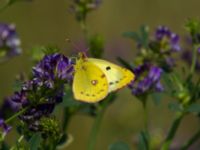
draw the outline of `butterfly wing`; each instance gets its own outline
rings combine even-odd
[[[127,69],[119,66],[107,61],[99,59],[92,58],[88,58],[88,61],[91,62],[99,67],[104,73],[105,74],[108,81],[109,87],[109,92],[111,92],[121,88],[125,86],[131,82],[135,77],[133,73]]]
[[[92,63],[87,61],[83,61],[85,62],[78,62],[76,66],[75,64],[75,72],[73,82],[73,91],[74,95],[77,100],[91,103],[100,101],[101,100],[108,95],[108,83],[104,73],[103,72],[99,67]]]

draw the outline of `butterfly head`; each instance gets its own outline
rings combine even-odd
[[[85,63],[87,61],[87,57],[85,53],[81,52],[78,54],[78,58],[76,60],[75,66],[75,70],[79,70],[79,69],[83,68],[84,61]]]

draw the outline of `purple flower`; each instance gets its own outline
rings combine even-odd
[[[143,64],[134,69],[134,73],[136,74],[136,78],[129,86],[131,89],[133,94],[137,96],[139,96],[148,92],[160,92],[164,90],[164,89],[161,83],[160,82],[161,75],[162,73],[162,69],[156,66],[154,66],[150,64]]]
[[[36,125],[39,120],[43,117],[47,117],[53,112],[54,108],[58,103],[62,102],[64,94],[64,84],[72,80],[73,69],[73,65],[70,59],[61,54],[56,53],[54,54],[47,55],[34,67],[33,68],[33,75],[31,80],[24,82],[20,91],[15,92],[12,96],[8,98],[10,104],[11,104],[14,111],[19,111],[24,108],[29,108],[23,114],[19,116],[20,119],[26,123],[27,123],[28,127],[33,130],[36,129]]]
[[[49,88],[53,88],[54,86],[54,81],[59,80],[67,81],[71,79],[72,79],[73,67],[71,60],[63,55],[56,53],[54,54],[45,56],[36,66],[37,67],[33,67],[33,71],[34,81],[36,84],[40,86],[44,84],[45,86]]]
[[[0,128],[2,128],[3,132],[2,136],[5,137],[9,131],[10,131],[12,127],[7,125],[3,119],[0,119]]]
[[[20,109],[22,108],[21,103],[15,102],[12,100],[12,97],[8,97],[4,99],[3,103],[0,108],[0,118],[4,118],[8,116],[9,115],[10,117],[10,113],[15,112],[16,112]]]
[[[10,24],[0,23],[0,49],[1,57],[10,57],[20,54],[22,50],[21,49],[21,43],[19,38],[16,32],[15,27],[13,24]]]
[[[181,50],[179,43],[179,36],[175,33],[171,32],[168,27],[164,26],[160,26],[156,29],[155,34],[155,40],[159,42],[161,45],[161,49],[164,53],[167,49],[167,51],[172,51],[177,52]]]

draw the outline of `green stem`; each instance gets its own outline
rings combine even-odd
[[[161,150],[169,150],[169,149],[174,137],[175,137],[176,132],[180,124],[183,117],[184,117],[185,113],[182,112],[180,113],[181,112],[177,113],[175,120],[173,122],[171,127],[165,140],[161,148]]]
[[[63,131],[66,131],[71,117],[70,118],[71,115],[69,109],[70,108],[64,108],[63,114],[64,112],[63,117],[63,126],[62,124]]]
[[[21,109],[21,110],[9,118],[5,121],[6,125],[8,123],[17,117],[25,112],[29,107],[28,107]]]
[[[6,9],[9,5],[10,4],[10,0],[7,0],[3,6],[1,7],[0,8],[0,12],[1,12]]]
[[[84,35],[86,41],[88,42],[88,31],[86,23],[86,20],[85,19],[80,21],[80,25]]]
[[[93,124],[89,139],[88,148],[88,150],[94,150],[95,148],[95,146],[97,138],[98,132],[100,128],[101,122],[102,121],[105,110],[105,107],[101,107],[98,112],[96,117],[94,121],[94,124]]]
[[[200,137],[200,130],[196,133],[184,144],[183,145],[180,150],[185,150],[189,149],[189,147],[197,141]]]
[[[146,99],[143,103],[144,115],[144,126],[146,131],[148,131],[148,112],[146,103]]]
[[[190,72],[191,76],[194,72],[196,66],[197,56],[197,52],[198,46],[196,45],[194,45],[193,51],[192,62],[190,70]]]

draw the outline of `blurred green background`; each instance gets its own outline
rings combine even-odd
[[[83,44],[83,34],[78,23],[76,21],[74,15],[70,13],[68,8],[72,0],[34,0],[31,2],[23,2],[17,3],[0,13],[0,22],[14,23],[21,38],[23,50],[23,54],[8,61],[0,65],[0,98],[10,95],[13,91],[12,86],[16,75],[21,72],[30,73],[32,64],[29,55],[30,48],[40,45],[56,45],[61,48],[66,55],[76,53],[73,47],[64,40],[69,38],[81,47]],[[130,61],[134,59],[135,47],[134,43],[130,40],[122,37],[123,31],[137,31],[140,25],[145,24],[149,25],[152,30],[159,25],[166,25],[179,34],[184,35],[184,29],[183,24],[188,17],[199,17],[200,13],[200,1],[194,0],[170,0],[166,1],[162,0],[104,0],[99,9],[89,14],[88,19],[89,32],[92,34],[99,33],[105,38],[106,45],[104,58],[116,62],[116,56],[120,56]],[[107,149],[109,144],[115,141],[122,140],[127,142],[135,149],[135,143],[139,132],[143,127],[143,112],[141,103],[131,95],[130,91],[125,88],[119,92],[118,100],[107,110],[102,123],[98,138],[97,146],[96,150],[102,150]],[[156,137],[157,133],[165,134],[173,118],[174,113],[169,111],[167,104],[172,98],[162,100],[162,105],[158,107],[154,105],[152,101],[148,102],[150,128]],[[74,138],[74,142],[67,148],[70,150],[82,150],[86,149],[87,141],[93,121],[93,119],[89,117],[81,115],[77,115],[72,118],[68,131]],[[183,121],[177,135],[175,144],[180,144],[193,134],[199,125],[198,120],[193,116],[188,116]],[[4,3],[4,0],[0,0],[0,4]]]

